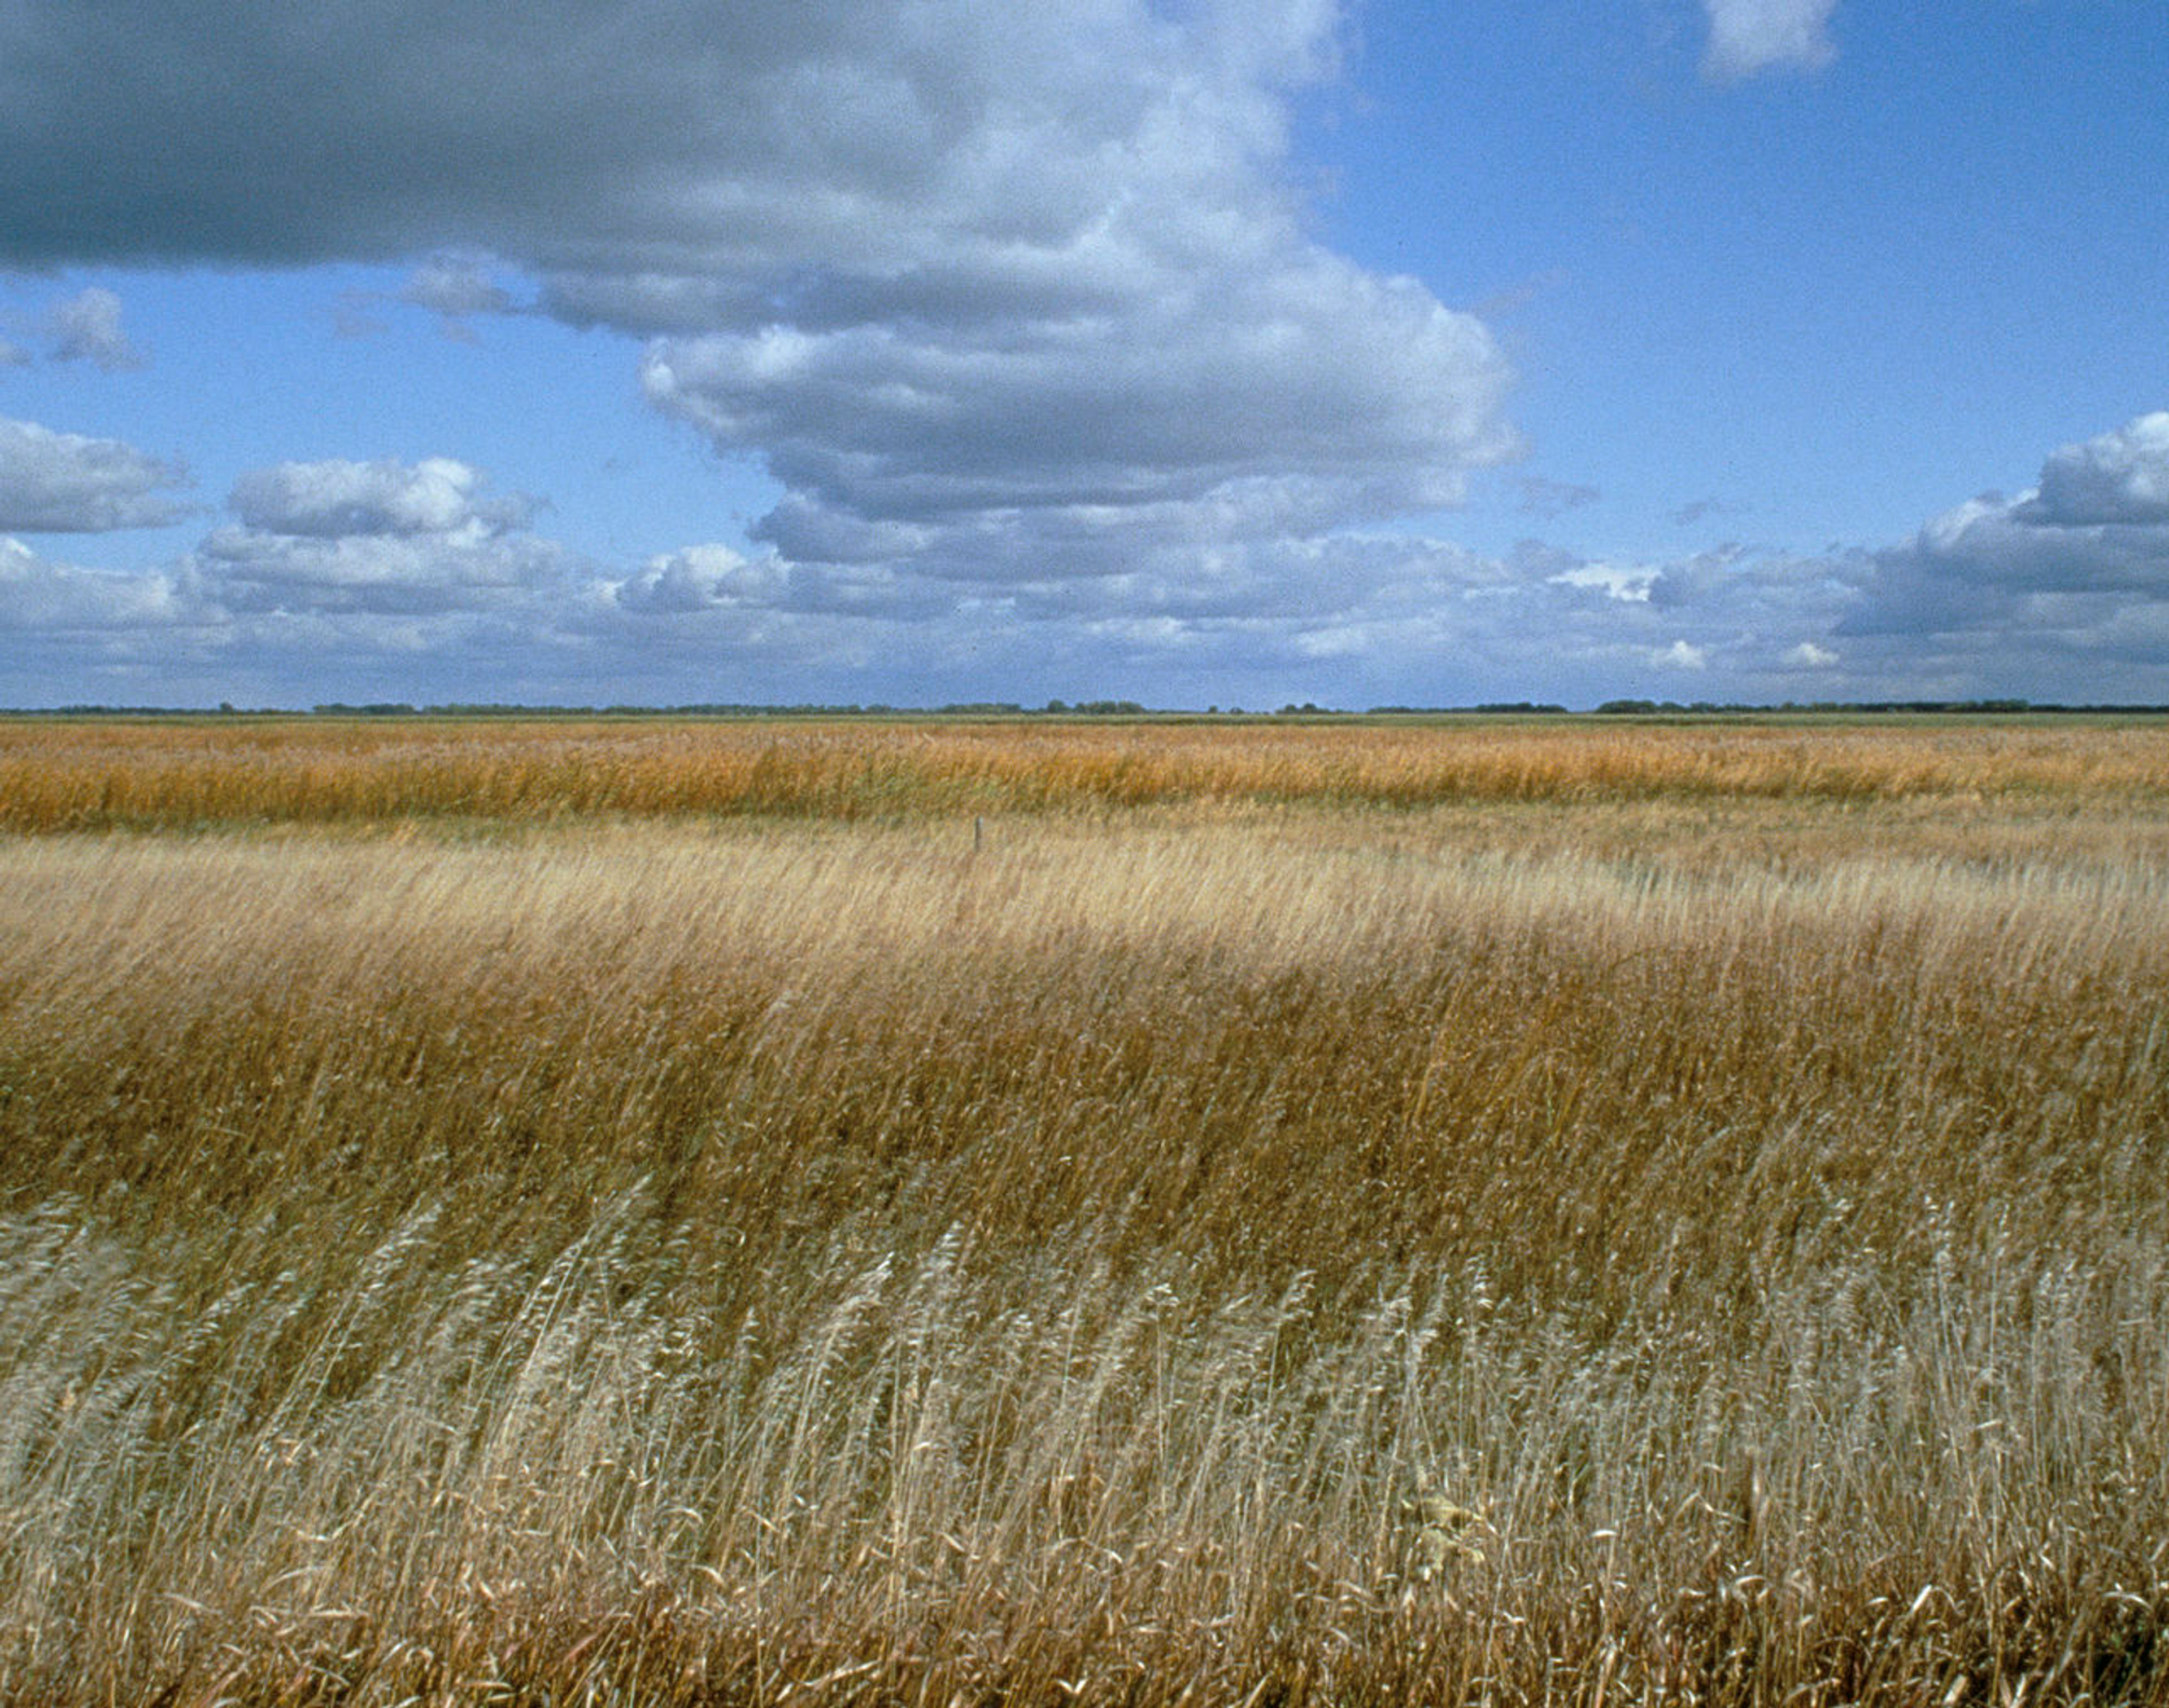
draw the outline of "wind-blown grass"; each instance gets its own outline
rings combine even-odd
[[[487,840],[338,833],[18,838],[0,849],[0,1699],[46,1701],[1303,1701],[2147,1702],[2169,1700],[2169,874],[2145,812],[1807,806],[1729,804],[1722,846],[1697,840],[1707,804],[1380,814],[1226,807],[1206,817],[998,817],[976,854],[969,826],[590,824]]]
[[[1828,803],[2002,798],[2169,802],[2169,746],[2158,721],[2070,721],[2010,725],[1803,726],[1711,722],[1672,726],[1605,721],[1362,724],[1120,722],[623,721],[273,719],[259,721],[0,722],[0,829],[147,828],[268,822],[358,823],[424,816],[534,822],[584,816],[785,815],[844,821],[994,812],[1087,812],[1201,802],[1420,807],[1478,801],[1575,802],[1757,797]]]

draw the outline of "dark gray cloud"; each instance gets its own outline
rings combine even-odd
[[[58,432],[27,421],[0,418],[0,531],[85,533],[164,525],[189,514],[189,508],[167,495],[187,482],[186,471],[178,463],[157,459],[122,442]]]
[[[1274,91],[1314,74],[1330,49],[1330,8],[1315,0],[1186,8],[1186,22],[1127,0],[1024,10],[979,0],[932,0],[910,8],[835,0],[633,0],[606,7],[567,0],[508,8],[479,0],[366,0],[298,16],[275,0],[15,0],[0,15],[0,252],[19,263],[189,258],[279,263],[482,247],[546,269],[754,278],[784,291],[809,267],[882,279],[947,254],[958,268],[1055,252],[1097,221],[1137,175],[1135,152],[1195,152],[1182,177],[1247,196],[1250,161],[1275,151],[1282,120]]]
[[[474,0],[370,0],[297,16],[274,0],[18,0],[0,10],[0,259],[24,263],[198,260],[266,263],[427,256],[402,295],[462,329],[472,317],[526,308],[648,338],[647,395],[732,455],[760,455],[789,495],[759,533],[813,562],[905,565],[916,572],[990,583],[1063,563],[1100,575],[1129,550],[1308,533],[1457,500],[1465,474],[1515,450],[1499,414],[1511,376],[1487,329],[1409,279],[1367,273],[1311,241],[1285,167],[1292,93],[1334,64],[1335,0],[1110,0],[1022,9],[999,0],[867,6],[853,0],[542,1],[513,11]]]

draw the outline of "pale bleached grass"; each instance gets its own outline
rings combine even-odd
[[[2108,807],[2029,831],[2022,816],[1800,815],[1783,802],[1733,813],[1729,857],[1676,814],[1610,805],[1479,817],[1298,811],[992,820],[976,854],[967,826],[594,826],[477,840],[391,834],[38,838],[0,845],[0,1698],[47,1701],[839,1700],[2158,1701],[2169,1684],[2169,875],[2145,824]]]

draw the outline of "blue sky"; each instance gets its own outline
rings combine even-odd
[[[1932,9],[1841,0],[1082,1],[1031,16],[988,0],[871,6],[838,0],[365,1],[314,13],[264,0],[0,0],[0,703],[889,701],[1127,697],[1164,705],[1963,697],[2169,702],[2169,17],[2156,0],[1990,0]]]

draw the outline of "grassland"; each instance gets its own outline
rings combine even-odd
[[[859,822],[933,815],[1069,812],[1234,803],[1410,809],[1472,802],[1772,799],[1825,801],[2044,797],[2094,802],[2169,801],[2169,749],[2160,720],[2045,720],[1989,726],[1977,721],[1861,725],[1707,721],[1673,729],[1626,721],[1234,722],[700,721],[252,719],[0,721],[0,831],[173,827],[269,821],[353,824],[445,817],[525,823],[600,816],[760,816]]]
[[[369,725],[0,726],[0,1701],[220,1703],[2150,1703],[2169,1701],[2169,730],[2143,725],[1937,728]]]

